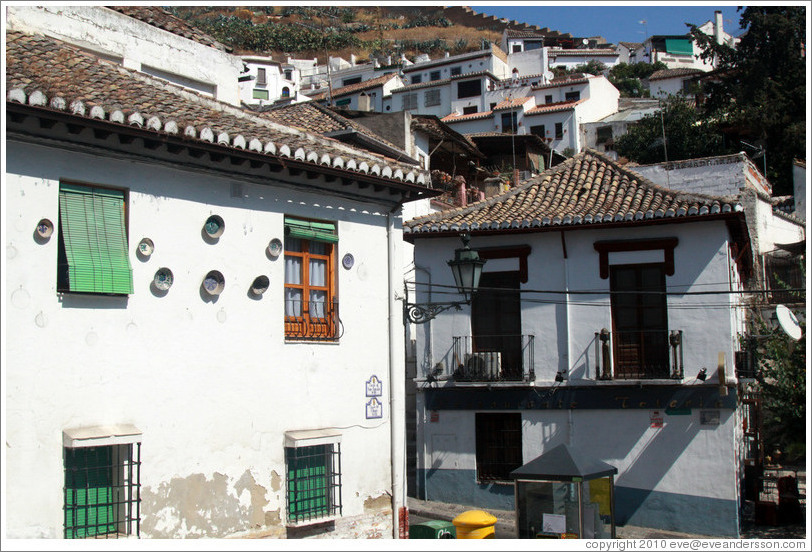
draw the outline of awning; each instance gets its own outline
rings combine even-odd
[[[667,53],[679,55],[692,55],[694,54],[692,41],[687,38],[671,39],[673,38],[665,38],[665,48]]]
[[[75,428],[63,430],[63,446],[67,448],[75,448],[129,444],[141,442],[142,438],[142,431],[132,424],[118,424],[116,425],[109,425]]]

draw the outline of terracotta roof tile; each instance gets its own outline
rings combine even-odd
[[[723,198],[684,193],[662,188],[595,151],[587,150],[506,192],[469,205],[416,218],[404,223],[404,232],[415,237],[424,234],[447,232],[500,230],[506,232],[520,232],[550,226],[579,226],[603,223],[625,223],[632,224],[658,219],[698,217],[742,211],[742,207],[735,198]]]
[[[685,68],[676,68],[674,69],[665,69],[656,71],[650,75],[648,81],[657,80],[683,76],[703,74],[703,71],[697,69]]]
[[[62,42],[42,36],[9,31],[6,35],[6,74],[7,102],[26,103],[38,109],[67,111],[77,117],[100,119],[115,124],[134,125],[161,135],[172,134],[181,135],[190,140],[249,150],[275,157],[289,157],[317,165],[323,165],[375,175],[392,174],[391,180],[425,184],[430,182],[429,175],[411,165],[270,121],[257,114],[204,96],[98,58]]]
[[[441,121],[446,122],[457,122],[467,120],[473,120],[486,118],[492,116],[493,112],[491,111],[486,111],[484,112],[480,112],[468,114],[459,114],[453,113],[441,118]]]
[[[534,115],[562,111],[574,108],[577,105],[585,102],[585,99],[579,99],[579,100],[556,102],[539,105],[526,111],[524,115]]]
[[[219,42],[211,36],[190,25],[183,20],[171,14],[162,8],[155,6],[107,6],[108,8],[161,29],[208,46],[214,47],[220,50],[227,50],[226,46]]]
[[[364,81],[332,90],[332,98],[354,93],[384,85],[394,78],[397,78],[397,74],[391,73],[383,75]],[[327,89],[310,97],[311,99],[316,100],[326,99],[327,93]]]
[[[492,111],[496,111],[504,109],[510,109],[520,107],[524,104],[533,99],[533,97],[521,97],[519,98],[507,99],[500,102],[495,106],[494,106]]]

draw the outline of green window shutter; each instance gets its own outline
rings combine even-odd
[[[112,447],[93,447],[89,448],[68,449],[66,453],[65,498],[65,525],[67,538],[84,538],[116,532],[112,477]]]
[[[269,98],[269,92],[268,90],[258,89],[253,89],[253,99],[257,99],[268,100]]]
[[[683,38],[673,39],[665,38],[665,44],[666,52],[670,54],[683,55],[693,55],[693,46],[691,40]]]
[[[332,243],[337,243],[338,239],[336,227],[336,223],[322,222],[316,222],[301,220],[290,217],[285,217],[285,234],[287,237]]]
[[[67,184],[61,184],[60,189],[60,229],[63,238],[68,266],[69,290],[76,292],[123,294],[133,294],[132,269],[129,259],[124,214],[124,192]]]
[[[288,480],[290,484],[288,491],[290,519],[294,521],[316,517],[325,516],[330,513],[330,507],[328,499],[329,485],[327,464],[330,452],[327,446],[319,446],[288,449]]]

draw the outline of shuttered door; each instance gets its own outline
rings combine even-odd
[[[118,294],[129,294],[133,293],[132,272],[128,254],[124,212],[124,192],[62,183],[60,187],[60,231],[68,268],[68,291],[78,292]]]
[[[65,538],[84,538],[111,533],[116,531],[112,478],[112,447],[92,447],[86,448],[66,449],[65,494]]]

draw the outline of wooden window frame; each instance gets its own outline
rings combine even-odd
[[[301,244],[301,251],[290,251],[286,245],[284,255],[286,259],[293,257],[301,259],[301,284],[289,284],[286,277],[284,282],[285,298],[285,304],[287,308],[287,290],[292,289],[298,290],[301,294],[301,315],[295,316],[290,316],[285,313],[285,338],[289,340],[338,340],[337,307],[337,284],[336,261],[337,244],[320,240],[311,240],[303,238],[298,238]],[[310,260],[320,260],[326,262],[325,286],[310,285]],[[310,313],[309,300],[311,290],[325,292],[324,309],[324,317],[312,317]],[[329,248],[326,254],[310,253],[312,243],[321,243]],[[296,218],[296,220],[307,222],[323,222]]]

